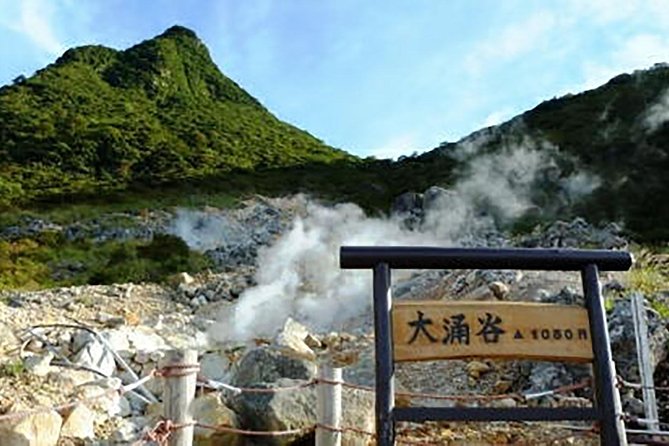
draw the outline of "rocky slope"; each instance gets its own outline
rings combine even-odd
[[[288,319],[270,336],[254,336],[233,340],[222,335],[238,308],[246,308],[257,289],[267,285],[267,256],[309,222],[310,215],[321,211],[298,197],[279,200],[256,200],[237,210],[205,210],[190,213],[159,227],[190,238],[189,243],[224,260],[217,272],[176,276],[165,285],[135,284],[72,287],[32,292],[7,291],[0,294],[0,413],[7,415],[29,408],[51,406],[98,394],[151,372],[167,349],[190,347],[198,350],[202,378],[242,387],[279,388],[307,382],[315,377],[317,363],[328,363],[343,367],[345,382],[370,387],[374,379],[373,333],[368,298],[363,294],[361,310],[331,329],[311,326],[308,312],[291,315],[308,325]],[[590,388],[551,396],[531,395],[580,381],[588,372],[583,367],[525,361],[482,360],[400,364],[397,368],[398,391],[466,395],[478,394],[501,395],[493,404],[508,406],[524,405],[561,406],[589,404]],[[153,379],[142,389],[120,395],[114,392],[78,407],[47,412],[0,424],[3,437],[17,444],[129,444],[146,438],[159,417],[160,379]],[[578,275],[558,272],[496,271],[417,271],[394,283],[393,296],[398,299],[514,300],[581,304]],[[196,417],[208,425],[224,424],[250,430],[279,430],[309,428],[315,421],[315,395],[312,388],[271,394],[240,393],[211,388],[198,392]],[[563,444],[572,433],[551,426],[499,423],[488,425],[454,423],[400,426],[401,437],[437,444]],[[627,245],[616,226],[596,228],[581,219],[558,223],[525,236],[513,237],[493,230],[470,236],[462,243],[475,246],[622,247]],[[607,274],[602,277],[605,293],[611,304],[609,319],[613,350],[620,374],[629,381],[638,381],[630,323],[627,280],[624,274]],[[364,390],[345,390],[346,426],[373,431],[373,396]],[[262,442],[197,428],[197,444],[306,444],[311,435]],[[653,311],[648,310],[656,364],[667,356],[668,321]],[[416,225],[421,232],[421,209],[405,209],[385,224]],[[623,394],[626,412],[640,416],[639,393],[629,390]],[[397,404],[453,404],[443,401],[401,396]],[[369,437],[348,433],[345,444],[367,444]],[[570,444],[597,444],[586,435],[570,439]],[[321,244],[334,237],[321,228]],[[657,383],[666,380],[663,367],[658,368]],[[660,396],[664,418],[669,401]],[[526,395],[526,400],[511,397],[516,393]]]

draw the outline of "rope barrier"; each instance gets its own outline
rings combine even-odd
[[[591,379],[587,378],[578,383],[562,386],[552,390],[542,392],[538,392],[529,394],[524,394],[523,397],[525,400],[529,400],[552,395],[570,392],[581,389],[585,388],[590,387]]]
[[[300,384],[289,386],[265,388],[256,387],[252,388],[242,387],[238,387],[228,384],[216,381],[201,379],[201,377],[198,381],[216,389],[225,389],[237,394],[244,393],[275,393],[283,391],[292,391],[310,387],[318,383],[318,379],[313,379]]]
[[[266,388],[257,388],[237,387],[232,385],[203,378],[199,374],[200,364],[171,364],[151,371],[148,375],[129,384],[107,390],[99,394],[51,407],[45,407],[0,415],[0,423],[10,420],[26,418],[31,415],[53,411],[60,411],[113,394],[121,395],[139,388],[155,377],[168,378],[198,374],[198,382],[218,390],[225,390],[237,393],[273,393],[303,389],[319,384],[338,385],[346,388],[370,392],[375,392],[375,388],[361,385],[321,378],[314,379],[290,386]],[[258,431],[234,428],[230,426],[205,424],[195,421],[188,423],[175,424],[172,420],[160,419],[153,428],[144,434],[143,440],[152,441],[160,445],[166,444],[172,432],[190,426],[245,436],[272,437],[302,435],[318,428],[338,433],[364,435],[375,439],[376,433],[353,427],[335,427],[319,423],[304,428],[272,431]],[[492,395],[471,394],[465,395],[444,395],[420,392],[396,392],[397,396],[413,398],[424,398],[438,400],[465,401],[491,401],[509,398],[521,401],[527,401],[541,397],[570,392],[592,386],[590,380],[586,379],[580,382],[545,391],[525,394],[511,393]],[[569,434],[549,440],[548,444],[578,435],[593,434],[596,429],[564,425],[553,425],[558,428],[572,430]],[[657,390],[669,390],[669,387],[651,387],[629,382],[618,376],[618,387],[643,388],[653,388]],[[442,443],[433,443],[417,440],[401,438],[402,433],[398,433],[397,443],[411,445],[436,445]],[[669,437],[669,431],[649,431],[627,430],[628,434],[652,435]],[[639,422],[648,421],[628,415],[623,415],[626,420]],[[67,326],[64,324],[52,324],[44,326]],[[71,326],[71,328],[88,329],[80,326]],[[669,426],[669,423],[660,423],[662,427]]]
[[[636,389],[646,389],[660,391],[669,391],[669,387],[659,386],[645,386],[639,383],[635,383],[624,380],[621,376],[617,376],[618,388],[624,388],[626,387]]]
[[[333,426],[327,425],[321,423],[317,423],[314,428],[320,428],[332,432],[338,432],[343,434],[348,433],[354,433],[372,437],[376,437],[375,433],[352,427],[343,427],[337,428]]]
[[[534,399],[541,397],[570,392],[585,388],[590,387],[590,379],[585,379],[578,383],[562,386],[551,390],[529,394],[510,393],[494,395],[482,395],[478,394],[464,395],[443,395],[430,393],[412,392],[395,392],[396,396],[415,398],[425,398],[437,400],[476,401],[491,401],[511,398],[520,401]],[[341,385],[342,387],[372,392],[376,390],[371,387],[353,384],[342,381],[336,381],[319,378],[314,380],[316,384],[321,383],[333,385]]]
[[[656,424],[660,426],[660,427],[667,428],[669,429],[669,423],[660,421],[658,420],[651,420],[643,418],[640,418],[630,414],[624,414],[624,420],[626,421],[630,421],[635,422],[639,424]]]
[[[639,434],[655,436],[669,437],[669,431],[653,430],[642,430],[630,429],[626,429],[626,433],[631,434]]]
[[[142,379],[128,385],[122,386],[118,388],[112,388],[93,396],[79,399],[66,403],[49,407],[44,407],[35,409],[19,411],[0,415],[0,424],[7,421],[25,418],[29,416],[53,411],[60,412],[86,402],[94,401],[113,394],[122,395],[127,392],[131,391],[145,383],[154,377],[153,372]]]
[[[271,437],[288,436],[304,434],[313,431],[315,426],[304,428],[290,430],[276,431],[255,431],[233,428],[228,426],[203,424],[195,421],[194,425],[204,429],[214,430],[218,432],[223,432],[251,436],[264,436]]]
[[[199,364],[175,364],[173,365],[168,365],[164,366],[160,369],[155,372],[157,376],[164,378],[181,377],[190,375],[195,374],[199,372],[200,368]],[[174,372],[175,369],[178,372]]]

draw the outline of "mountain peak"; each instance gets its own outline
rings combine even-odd
[[[186,27],[179,25],[173,25],[157,37],[169,38],[173,37],[194,39],[199,41],[200,40],[196,33],[190,29]]]

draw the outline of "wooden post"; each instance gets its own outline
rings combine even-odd
[[[646,316],[647,316],[643,295],[640,293],[634,293],[631,297],[631,305],[635,330],[635,334],[639,369],[639,373],[642,389],[645,419],[649,420],[647,427],[650,430],[660,430],[659,420],[654,385],[651,355],[649,346],[648,331]]]
[[[323,425],[338,429],[341,427],[342,403],[342,388],[341,384],[333,384],[321,382],[317,388],[317,416],[318,426]],[[315,446],[341,446],[341,432],[328,430],[317,426]],[[328,365],[321,365],[319,369],[319,379],[341,383],[342,379],[342,370],[339,368],[334,368]]]
[[[163,395],[163,416],[177,426],[184,426],[171,432],[169,439],[169,446],[192,446],[193,440],[194,426],[188,424],[193,421],[191,413],[191,404],[194,398],[196,387],[197,369],[181,367],[186,365],[197,366],[197,350],[173,350],[168,352],[161,362],[161,368],[166,368],[166,374],[164,378]]]

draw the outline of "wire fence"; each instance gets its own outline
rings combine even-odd
[[[172,433],[185,427],[192,426],[219,432],[247,436],[264,437],[297,436],[308,434],[319,428],[344,435],[362,435],[374,440],[376,433],[352,426],[337,427],[319,423],[300,428],[275,431],[261,431],[242,429],[232,426],[206,424],[196,421],[179,424],[167,419],[160,419],[151,429],[146,431],[135,445],[150,444],[166,445]],[[78,399],[59,405],[21,411],[0,415],[0,423],[10,422],[38,414],[52,411],[61,412],[79,405],[113,395],[123,395],[143,386],[149,381],[156,378],[175,378],[199,373],[199,364],[173,364],[154,369],[144,377],[132,383],[106,390],[96,395]],[[527,394],[509,393],[494,395],[473,394],[457,395],[447,395],[419,392],[397,392],[396,395],[402,397],[457,401],[473,401],[488,402],[500,399],[511,398],[520,402],[546,396],[567,393],[591,386],[589,379],[581,382],[544,391]],[[317,378],[292,386],[266,388],[248,387],[238,387],[228,384],[201,378],[198,381],[200,385],[232,392],[236,394],[245,393],[273,393],[299,390],[319,385],[338,385],[349,389],[374,393],[375,388],[346,382]],[[545,441],[545,444],[552,444],[576,436],[593,435],[597,432],[591,427],[575,426],[563,424],[550,424],[554,428],[568,431]],[[657,438],[646,444],[669,444],[669,432],[664,430],[658,431],[627,429],[628,434],[667,438],[668,442],[663,443]],[[400,434],[397,439],[397,444],[418,445],[434,445],[441,444],[423,440],[404,438]],[[644,387],[639,384],[619,379],[619,387],[638,389]],[[642,424],[647,420],[628,414],[621,414],[626,421]],[[669,387],[653,387],[658,392],[669,392]],[[659,422],[661,429],[669,429],[669,423]]]
[[[253,387],[238,387],[230,384],[207,379],[199,374],[199,364],[170,364],[152,370],[142,378],[131,372],[135,380],[131,383],[105,390],[96,395],[78,399],[51,407],[45,407],[8,413],[0,415],[0,424],[51,411],[62,412],[82,404],[115,395],[120,396],[130,392],[147,402],[158,402],[156,398],[145,390],[144,385],[152,379],[161,378],[178,378],[197,374],[197,385],[203,387],[235,394],[248,393],[268,394],[280,392],[295,391],[321,385],[341,386],[343,388],[373,393],[374,387],[351,383],[341,380],[332,380],[319,377],[291,386],[265,388]],[[166,445],[173,433],[187,427],[193,427],[231,434],[260,437],[301,436],[320,429],[345,435],[354,435],[365,436],[374,440],[376,433],[353,426],[333,426],[320,422],[305,427],[275,431],[260,431],[244,429],[233,426],[205,424],[196,420],[188,423],[177,423],[172,420],[162,418],[150,429],[146,430],[136,445],[151,444]],[[592,386],[589,378],[580,382],[532,393],[474,394],[455,394],[447,395],[434,393],[402,391],[394,393],[397,397],[413,399],[428,399],[438,401],[471,402],[491,403],[497,400],[510,399],[522,404],[539,398],[573,392]],[[627,433],[642,441],[647,436],[651,436],[654,443],[645,444],[669,444],[669,423],[657,420],[648,420],[626,413],[620,415],[625,421],[639,425],[647,425],[653,422],[663,430],[650,430],[628,429]],[[553,439],[546,440],[546,444],[554,444],[558,441],[576,436],[594,435],[596,428],[558,424],[554,428],[568,431]],[[95,331],[85,326],[65,324],[45,324],[32,327],[26,332],[43,342],[45,346],[51,350],[57,350],[43,337],[34,329],[52,327],[83,329],[102,339]],[[652,389],[659,393],[665,392],[669,393],[669,387],[657,386],[645,386],[641,384],[627,381],[618,376],[617,385],[619,389],[627,388],[635,390]],[[400,432],[397,439],[397,444],[420,445],[442,444],[407,437]],[[81,368],[64,358],[59,362],[52,365]],[[666,438],[668,442],[663,443],[657,438]],[[127,370],[129,366],[123,362],[122,366]]]

